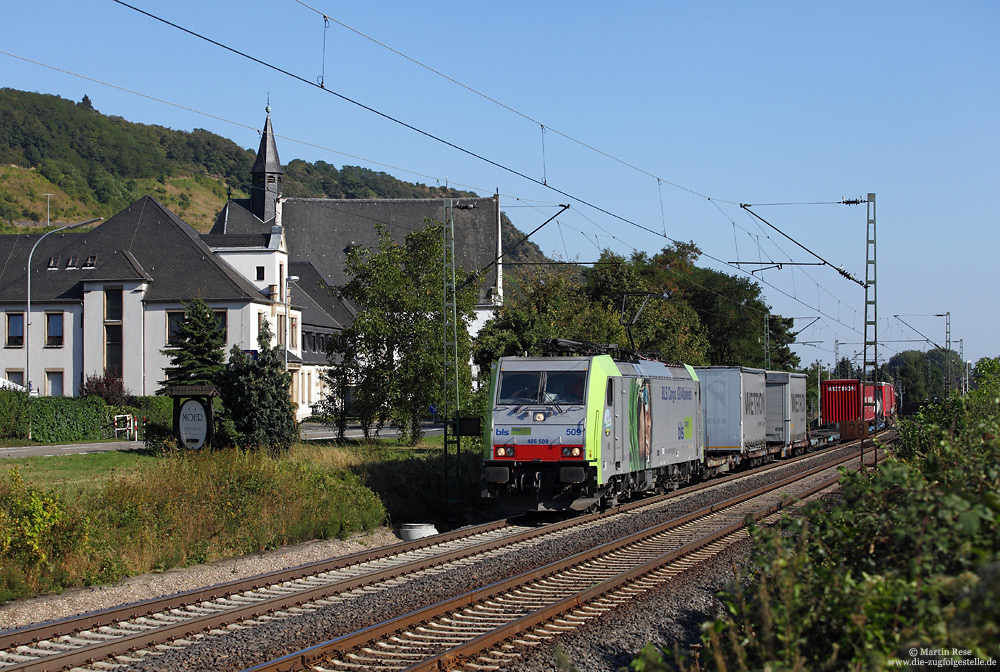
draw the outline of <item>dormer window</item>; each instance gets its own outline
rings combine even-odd
[[[50,257],[47,268],[50,270],[58,270],[59,265],[60,261],[60,257]]]
[[[96,267],[97,255],[89,255],[86,259],[83,265],[83,269],[92,269]]]

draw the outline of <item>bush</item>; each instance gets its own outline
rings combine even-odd
[[[80,585],[112,581],[127,576],[230,557],[314,539],[341,537],[380,526],[387,516],[381,501],[351,472],[329,465],[290,459],[272,459],[263,451],[230,450],[172,451],[155,458],[143,458],[134,468],[115,472],[97,488],[75,493],[71,500],[64,500],[52,492],[26,487],[15,472],[0,481],[0,601]]]
[[[18,391],[7,389],[0,389],[0,438],[7,439],[27,439],[30,428],[29,405],[31,399],[26,391]]]
[[[61,443],[105,439],[111,437],[112,433],[108,420],[107,404],[99,397],[72,398],[68,397],[39,397],[30,399],[30,413],[32,438],[41,443]]]
[[[158,395],[153,396],[148,396],[134,397],[130,404],[136,410],[140,420],[144,420],[149,423],[156,423],[171,427],[173,420],[173,399],[169,397]]]
[[[46,591],[60,588],[67,573],[64,563],[67,559],[87,555],[88,548],[87,520],[69,510],[64,502],[56,496],[25,485],[17,469],[10,469],[5,478],[0,478],[0,602],[29,593]]]
[[[902,445],[875,472],[843,474],[840,499],[809,505],[801,517],[784,517],[778,528],[755,530],[754,586],[748,589],[738,582],[725,599],[731,616],[706,625],[703,642],[707,648],[698,669],[761,670],[882,669],[894,659],[908,661],[910,647],[925,648],[938,641],[984,659],[995,655],[1000,645],[1000,603],[998,595],[1000,492],[1000,420],[994,411],[986,416],[971,410],[965,399],[955,398],[926,408],[901,426]],[[997,408],[992,400],[982,408]]]
[[[126,406],[132,403],[132,394],[125,388],[122,377],[106,370],[103,375],[89,375],[82,383],[78,392],[79,397],[97,396],[104,400],[109,406]]]

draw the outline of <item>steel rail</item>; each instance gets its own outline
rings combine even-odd
[[[666,500],[748,476],[760,471],[783,467],[799,460],[821,456],[823,452],[815,452],[718,478],[656,498],[629,503],[607,512],[583,516],[413,561],[276,598],[262,598],[257,603],[242,607],[221,607],[210,602],[240,593],[246,593],[282,583],[367,562],[376,561],[482,534],[487,534],[510,526],[507,521],[499,521],[329,560],[305,564],[286,570],[140,602],[11,631],[0,633],[0,647],[10,650],[31,645],[40,641],[74,635],[123,622],[181,609],[201,603],[218,612],[201,616],[183,615],[184,621],[131,635],[119,636],[112,640],[59,653],[53,653],[12,665],[0,665],[5,672],[62,669],[172,640],[180,639],[234,622],[293,607],[364,585],[369,585],[498,548],[588,523],[640,507],[653,506]],[[848,447],[843,444],[832,449]]]
[[[585,563],[613,551],[642,541],[711,514],[726,510],[752,499],[774,491],[855,459],[857,454],[849,454],[831,463],[825,464],[791,476],[748,493],[741,494],[627,536],[519,575],[389,620],[356,631],[275,660],[250,668],[245,672],[290,672],[309,669],[312,664],[336,654],[345,654],[371,643],[396,634],[443,615],[498,596],[514,589],[548,577],[570,566]],[[691,552],[719,538],[722,533],[713,533],[712,538],[685,545]],[[501,641],[522,630],[506,624],[502,629],[504,634],[491,641]],[[443,664],[452,650],[437,656],[430,665]],[[583,601],[575,596],[564,601],[571,607],[578,606]],[[837,482],[839,476],[823,481],[821,490]],[[546,616],[538,622],[543,622],[552,616],[550,608],[545,608]],[[420,663],[408,669],[433,669]],[[745,526],[745,521],[739,521],[733,529]],[[477,638],[482,642],[489,640],[488,634]],[[812,495],[812,488],[801,496]],[[463,648],[463,656],[470,654]]]
[[[0,650],[30,642],[73,634],[85,629],[94,628],[187,606],[318,574],[378,560],[480,534],[498,530],[508,526],[508,521],[502,520],[385,547],[305,564],[271,573],[177,593],[166,597],[154,598],[94,612],[87,613],[12,630],[0,632]]]

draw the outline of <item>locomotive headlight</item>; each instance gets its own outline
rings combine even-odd
[[[563,457],[582,457],[582,449],[578,446],[574,447],[564,447],[562,450]]]
[[[514,457],[514,447],[505,447],[501,446],[496,448],[496,457]]]
[[[535,422],[541,422],[546,420],[546,416],[545,412],[535,412],[533,418]]]

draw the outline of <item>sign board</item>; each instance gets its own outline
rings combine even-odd
[[[842,441],[859,440],[868,437],[868,425],[867,421],[840,421],[839,426],[840,435]]]
[[[184,446],[190,449],[200,448],[204,446],[209,428],[210,417],[203,403],[197,399],[189,399],[181,405],[178,425],[180,440]]]

